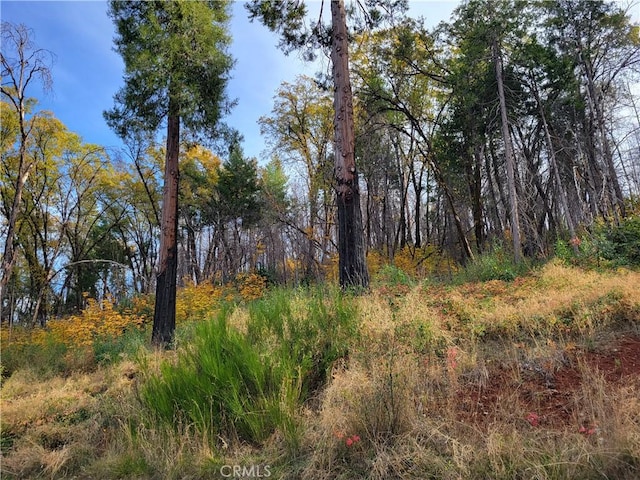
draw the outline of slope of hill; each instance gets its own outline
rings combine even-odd
[[[542,479],[639,478],[640,468],[640,273],[627,270],[595,272],[553,262],[511,282],[493,281],[455,285],[404,282],[379,284],[370,294],[355,298],[327,288],[268,292],[262,299],[216,309],[213,319],[181,324],[175,351],[151,351],[138,330],[91,346],[60,349],[65,366],[49,372],[43,365],[55,357],[55,345],[41,345],[34,351],[3,339],[3,360],[19,353],[31,355],[31,361],[2,381],[2,478],[296,478],[311,479],[538,478]]]

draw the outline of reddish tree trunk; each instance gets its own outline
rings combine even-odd
[[[355,140],[353,116],[352,92],[349,75],[348,54],[348,37],[346,25],[346,15],[343,0],[331,0],[331,10],[333,31],[332,50],[333,75],[335,91],[334,95],[335,165],[334,170],[338,212],[338,239],[340,284],[343,288],[354,287],[367,288],[369,284],[369,277],[367,269],[364,244],[357,171],[355,161]]]
[[[176,302],[177,252],[178,201],[179,179],[179,160],[180,119],[177,106],[174,101],[170,100],[167,133],[165,169],[165,181],[163,195],[161,226],[161,237],[156,288],[156,294],[152,338],[154,344],[165,348],[170,346],[173,340],[175,328]]]

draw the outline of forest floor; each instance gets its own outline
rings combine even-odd
[[[1,479],[177,479],[270,478],[315,480],[368,479],[384,480],[463,479],[640,479],[640,272],[625,269],[596,271],[552,262],[512,281],[448,283],[398,280],[376,283],[368,295],[346,298],[357,315],[347,319],[347,352],[331,363],[328,375],[307,398],[291,407],[290,424],[276,428],[262,440],[248,441],[233,435],[199,429],[196,424],[162,424],[141,400],[147,381],[191,349],[194,332],[191,321],[178,326],[179,345],[175,351],[161,352],[148,347],[148,330],[110,344],[78,345],[11,343],[3,336],[2,358],[4,373],[0,395]],[[272,298],[266,292],[260,313],[282,304],[290,314],[311,322],[318,311],[319,332],[305,331],[304,336],[318,335],[304,345],[314,349],[326,340],[321,329],[325,318],[345,307],[343,297],[322,297],[325,307],[319,308],[317,291],[291,290]],[[249,338],[252,303],[241,303],[230,313],[229,324]],[[276,336],[260,340],[277,352]]]
[[[561,430],[572,425],[579,416],[573,398],[594,377],[600,377],[607,391],[611,392],[634,384],[640,386],[640,335],[626,332],[600,341],[597,346],[571,346],[559,356],[532,363],[524,362],[519,365],[522,375],[518,380],[514,380],[513,372],[502,367],[493,368],[488,371],[486,384],[475,388],[461,388],[458,392],[462,400],[458,405],[457,417],[460,421],[472,423],[482,428],[492,424],[496,419],[493,413],[498,410],[497,406],[505,402],[505,392],[510,392],[509,399],[514,409],[532,412],[526,418],[532,425]],[[578,431],[587,435],[596,434],[598,427],[588,418],[582,418]]]

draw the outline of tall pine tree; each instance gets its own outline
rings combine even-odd
[[[220,117],[231,106],[224,92],[233,61],[226,51],[231,40],[227,32],[229,2],[225,0],[190,1],[182,0],[137,2],[111,0],[108,12],[116,26],[115,46],[125,62],[125,84],[114,97],[115,107],[104,114],[107,122],[123,139],[138,131],[156,132],[166,122],[166,137],[165,180],[162,209],[160,250],[157,271],[156,296],[152,340],[157,346],[169,346],[174,336],[177,260],[177,238],[180,130],[182,125],[192,132],[216,136]]]
[[[353,118],[353,99],[349,71],[347,15],[344,0],[330,0],[331,26],[323,25],[321,21],[308,28],[303,24],[307,10],[304,2],[274,2],[267,0],[252,0],[246,4],[252,20],[257,18],[271,30],[280,34],[280,46],[287,53],[296,49],[303,49],[306,56],[313,58],[315,48],[331,48],[332,70],[332,77],[334,89],[334,156],[334,186],[337,194],[339,271],[340,285],[344,288],[369,288],[369,275],[367,269],[355,151],[355,136]],[[386,0],[374,0],[368,3],[370,9],[366,12],[371,24],[380,23],[385,16],[380,12],[393,10]],[[404,11],[404,2],[400,1],[395,7]],[[381,4],[381,10],[376,7]]]

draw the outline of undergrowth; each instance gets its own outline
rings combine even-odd
[[[150,371],[148,364],[143,365],[147,376],[140,390],[140,398],[145,409],[152,413],[151,420],[169,425],[192,425],[215,442],[219,440],[260,444],[277,431],[283,435],[292,450],[298,445],[296,418],[299,408],[325,385],[334,362],[346,356],[350,342],[357,337],[356,311],[336,292],[328,298],[321,290],[299,292],[297,296],[283,290],[277,290],[250,304],[242,325],[232,326],[234,308],[229,306],[220,310],[216,318],[198,323],[190,334],[191,340],[177,349],[177,359],[162,362],[158,371]]]
[[[2,363],[7,372],[3,382],[1,430],[2,478],[156,479],[223,478],[234,465],[255,476],[290,479],[555,479],[638,478],[640,469],[640,384],[637,375],[624,376],[640,361],[631,348],[621,348],[621,338],[640,346],[640,274],[632,270],[594,270],[555,261],[534,269],[512,270],[498,251],[460,273],[454,283],[422,282],[403,274],[399,266],[379,269],[371,293],[356,297],[328,288],[270,290],[259,299],[228,302],[222,296],[207,304],[191,286],[199,301],[187,311],[203,313],[201,319],[179,322],[174,351],[151,349],[145,327],[126,329],[118,336],[92,335],[91,345],[75,346],[52,338],[36,344],[16,330],[3,338]],[[593,365],[610,358],[610,371],[601,371]]]

